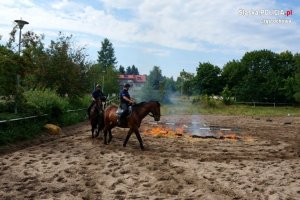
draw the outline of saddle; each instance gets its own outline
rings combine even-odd
[[[118,117],[118,123],[119,125],[123,125],[127,123],[127,117],[131,115],[130,114],[132,113],[132,106],[129,106],[128,108],[128,112],[123,115],[124,114],[124,110],[119,106],[116,112],[116,114]]]
[[[121,116],[123,114],[124,110],[120,107],[119,106],[116,112],[117,116]],[[128,112],[126,116],[127,117],[131,114],[132,110],[132,106],[129,106],[128,108]]]

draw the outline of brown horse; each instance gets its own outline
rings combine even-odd
[[[90,122],[92,129],[92,138],[96,137],[98,136],[100,131],[104,128],[104,112],[102,104],[102,101],[99,99],[96,100],[91,108],[89,115]]]
[[[129,128],[129,130],[127,134],[127,136],[123,144],[124,148],[125,147],[132,133],[134,132],[140,144],[141,149],[143,150],[144,148],[143,144],[142,139],[138,130],[140,126],[143,119],[148,114],[153,117],[155,121],[159,121],[160,119],[160,106],[159,102],[155,101],[151,101],[147,102],[142,102],[138,104],[136,104],[132,106],[132,110],[128,117],[126,119],[126,124],[125,124],[119,127],[125,128]],[[104,122],[104,144],[110,143],[112,139],[111,129],[118,125],[118,117],[116,113],[118,107],[114,105],[108,107],[105,111]],[[109,134],[109,138],[108,143],[107,142],[107,131]],[[150,115],[151,112],[152,115]]]

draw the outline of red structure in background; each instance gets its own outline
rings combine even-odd
[[[147,79],[147,76],[145,75],[122,75],[124,74],[118,76],[118,77],[120,88],[122,88],[125,83],[129,83],[131,85],[130,92],[133,96],[140,92],[145,83]]]

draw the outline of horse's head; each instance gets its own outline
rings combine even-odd
[[[160,113],[160,103],[157,101],[153,101],[153,105],[150,112],[151,112],[153,116],[151,117],[153,117],[155,121],[159,121],[160,119],[161,114]]]

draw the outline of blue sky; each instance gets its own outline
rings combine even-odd
[[[289,50],[294,53],[299,52],[300,42],[300,1],[296,0],[200,0],[83,0],[59,0],[0,0],[0,33],[2,37],[1,44],[5,43],[14,24],[14,20],[22,18],[30,23],[24,27],[23,31],[32,31],[36,33],[45,35],[45,43],[51,40],[56,39],[59,31],[68,34],[72,34],[78,46],[85,46],[91,61],[97,61],[97,52],[101,47],[101,41],[107,37],[113,44],[118,64],[126,67],[134,64],[139,70],[141,74],[148,74],[154,66],[159,66],[164,76],[176,78],[183,69],[188,72],[195,73],[200,62],[209,62],[222,68],[225,63],[234,59],[241,59],[245,52],[254,50],[267,49],[277,52]],[[263,24],[261,20],[290,20],[289,23],[277,23]],[[277,15],[280,10],[287,11],[292,10],[292,16]],[[254,12],[263,10],[271,12],[275,15],[258,15]],[[249,14],[241,15],[242,10]]]

